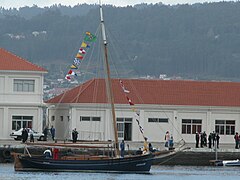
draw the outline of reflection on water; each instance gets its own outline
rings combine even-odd
[[[219,179],[217,180],[226,179],[230,180],[233,179],[238,179],[240,176],[240,169],[237,167],[204,167],[182,166],[152,166],[150,174],[125,174],[103,173],[85,173],[77,172],[79,173],[61,172],[15,172],[13,168],[13,164],[0,164],[0,180],[24,180],[28,179],[35,180],[43,180],[41,179],[48,180],[75,180],[79,179],[84,180],[92,180],[90,179],[98,180],[102,179],[107,180],[136,180],[134,179],[141,180],[152,180],[156,179],[157,180],[161,179],[166,180],[175,180],[176,178],[179,180],[183,179],[200,180],[206,180]]]

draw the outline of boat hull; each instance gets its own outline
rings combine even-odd
[[[152,163],[153,155],[149,154],[150,155],[143,155],[131,157],[123,158],[119,158],[100,160],[60,160],[48,159],[41,157],[35,157],[23,156],[19,155],[15,156],[15,163],[14,167],[16,171],[80,171],[103,172],[118,172],[141,173],[149,173]]]

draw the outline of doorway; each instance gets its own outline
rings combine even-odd
[[[117,124],[118,138],[119,140],[123,140],[130,141],[132,140],[132,118],[117,118]]]

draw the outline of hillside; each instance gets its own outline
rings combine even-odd
[[[170,76],[180,76],[184,78],[205,79],[215,79],[239,81],[240,73],[239,69],[240,65],[240,2],[219,2],[217,3],[210,3],[187,5],[177,5],[171,6],[160,4],[151,4],[153,5],[140,4],[133,7],[124,7],[104,6],[104,12],[106,25],[112,37],[116,39],[121,51],[116,63],[125,63],[125,66],[132,72],[131,76],[139,76],[150,75],[158,77],[161,74],[167,74]],[[44,9],[37,7],[26,7],[18,10],[14,9],[7,10],[2,8],[0,10],[0,46],[39,65],[49,66],[51,64],[68,64],[76,51],[79,45],[84,32],[87,31],[95,32],[99,24],[98,13],[98,9],[96,5],[88,5],[84,4],[73,7],[67,7],[58,5]]]

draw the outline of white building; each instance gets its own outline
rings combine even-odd
[[[195,142],[195,133],[204,131],[208,134],[214,131],[219,132],[221,143],[234,143],[233,137],[236,132],[240,131],[240,83],[228,82],[208,82],[200,81],[166,80],[150,80],[124,79],[123,82],[126,89],[130,91],[128,94],[124,93],[117,78],[112,81],[118,128],[119,139],[123,139],[131,141],[142,141],[143,138],[135,118],[135,114],[132,109],[133,107],[140,115],[139,123],[144,129],[144,135],[148,137],[151,142],[163,142],[166,131],[170,131],[176,141],[183,139],[187,142]],[[112,125],[111,118],[110,108],[107,102],[105,87],[105,81],[102,79],[93,79],[54,98],[48,101],[49,109],[49,122],[56,127],[56,137],[59,139],[71,138],[71,130],[76,127],[79,132],[79,139],[86,140],[106,140],[113,139],[113,133],[109,125]],[[126,96],[136,105],[130,107]]]
[[[1,48],[0,49],[0,130],[0,139],[10,139],[10,133],[23,127],[31,127],[37,131],[42,131],[43,113],[43,86],[44,74],[48,72],[46,70],[23,59]]]

